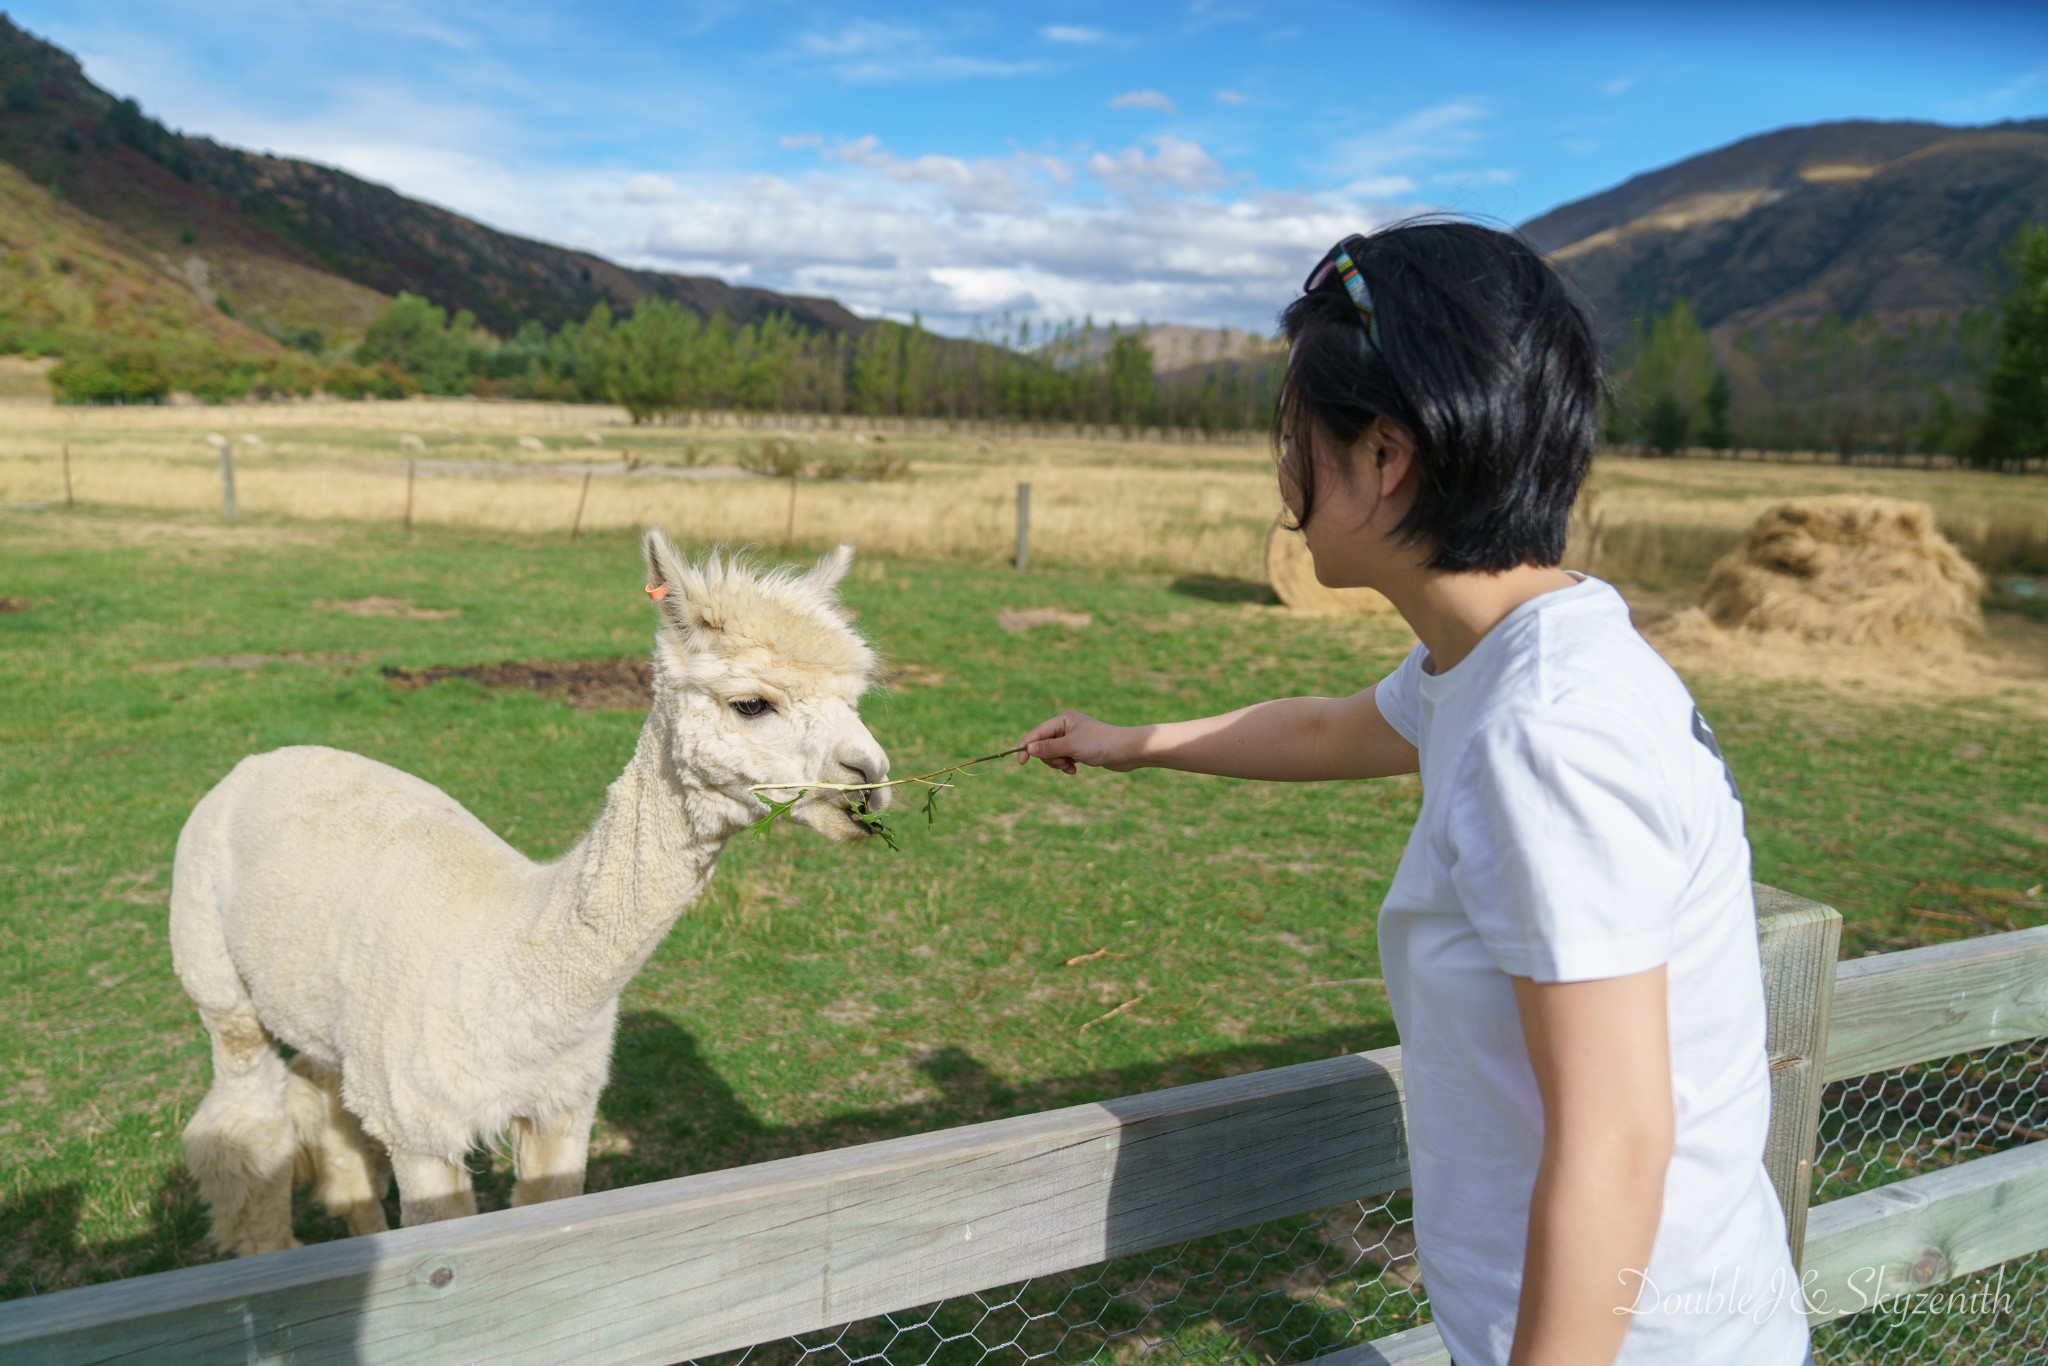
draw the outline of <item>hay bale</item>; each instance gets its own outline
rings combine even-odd
[[[1920,502],[1860,495],[1793,498],[1767,508],[1749,530],[1742,545],[1713,565],[1699,603],[1713,624],[1724,629],[1794,636],[1813,643],[1876,645],[1902,643],[1957,644],[1983,635],[1983,576],[1937,529],[1932,509]]]
[[[1377,591],[1364,588],[1330,588],[1317,581],[1311,554],[1301,533],[1288,527],[1284,514],[1274,521],[1266,541],[1264,560],[1269,581],[1279,600],[1296,613],[1331,614],[1392,611],[1392,603]]]

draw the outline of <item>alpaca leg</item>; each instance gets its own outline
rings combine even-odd
[[[477,1207],[469,1173],[462,1164],[434,1155],[393,1151],[391,1155],[391,1165],[399,1186],[402,1226],[407,1227],[475,1214]]]
[[[381,1200],[392,1179],[388,1159],[381,1145],[364,1133],[358,1119],[342,1105],[339,1073],[301,1055],[290,1064],[295,1080],[307,1084],[313,1094],[302,1112],[295,1109],[294,1119],[301,1144],[302,1157],[312,1169],[299,1174],[315,1181],[317,1198],[328,1211],[346,1222],[351,1236],[386,1231],[389,1226]]]
[[[516,1207],[583,1193],[593,1111],[587,1109],[563,1113],[541,1122],[517,1117],[512,1123],[517,1179],[511,1202]]]
[[[212,1213],[212,1240],[223,1252],[249,1255],[299,1246],[291,1234],[290,1198],[297,1144],[288,1101],[289,1074],[268,1033],[252,1010],[201,1011],[212,1042],[214,1082],[182,1135],[188,1164]]]

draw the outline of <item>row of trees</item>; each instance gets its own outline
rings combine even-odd
[[[1642,325],[1619,366],[1607,420],[1607,439],[1668,454],[1687,447],[1836,451],[1844,459],[1860,453],[1942,452],[1985,466],[2048,454],[2048,225],[2024,228],[2008,252],[2011,284],[2000,307],[1887,326],[1872,317],[1848,321],[1832,313],[1737,332],[1717,346],[1683,299]]]
[[[1140,427],[1168,425],[1208,430],[1237,430],[1264,425],[1278,380],[1277,363],[1216,360],[1159,384],[1144,333],[1092,324],[987,329],[968,341],[935,336],[920,323],[873,322],[857,336],[805,331],[780,314],[744,326],[719,313],[706,318],[667,300],[647,296],[622,317],[600,302],[587,317],[554,330],[530,322],[503,342],[484,333],[466,311],[452,316],[419,296],[402,294],[369,328],[353,356],[357,365],[404,374],[426,392],[615,402],[643,422],[700,409],[1074,422]]]

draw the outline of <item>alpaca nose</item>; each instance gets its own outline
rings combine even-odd
[[[838,761],[846,771],[853,775],[852,781],[864,784],[879,783],[886,779],[888,764],[879,751],[865,747],[850,746],[839,753]],[[871,809],[879,810],[888,804],[889,789],[876,789],[859,794]]]

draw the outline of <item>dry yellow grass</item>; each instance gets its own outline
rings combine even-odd
[[[729,469],[767,436],[788,428],[804,453],[853,459],[873,448],[855,444],[853,430],[801,417],[749,428],[733,424],[632,428],[621,409],[550,404],[419,401],[319,402],[212,408],[63,409],[29,404],[0,405],[0,502],[56,504],[64,497],[58,451],[70,445],[75,494],[82,503],[203,513],[219,509],[218,465],[204,435],[260,436],[262,450],[236,446],[238,503],[244,516],[396,524],[406,507],[406,465],[398,437],[417,434],[426,446],[414,495],[415,521],[533,532],[568,532],[587,468],[594,470],[582,523],[592,530],[658,523],[680,536],[779,545],[788,519],[789,484]],[[843,538],[873,552],[995,564],[1012,554],[1015,485],[1031,482],[1033,561],[1265,581],[1264,538],[1279,505],[1269,454],[1262,440],[1192,444],[1051,437],[1016,439],[926,425],[886,433],[888,445],[909,459],[913,476],[904,483],[801,482],[794,538],[809,545]],[[1858,493],[1917,499],[1933,506],[1944,532],[1989,571],[2048,547],[2048,481],[1975,473],[1674,461],[1603,456],[1579,515],[1569,561],[1626,585],[1693,592],[1765,507],[1792,495]],[[520,450],[521,437],[538,439],[544,451]],[[626,474],[628,454],[643,464]]]

